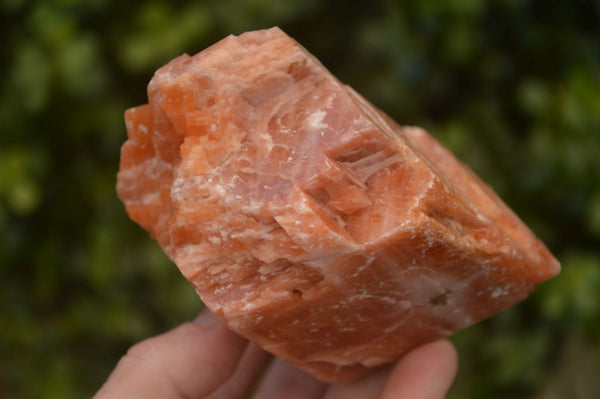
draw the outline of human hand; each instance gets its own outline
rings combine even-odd
[[[426,399],[444,398],[454,379],[457,368],[457,353],[448,341],[443,340],[424,345],[410,352],[394,365],[379,370],[355,382],[348,384],[335,383],[326,384],[290,365],[268,354],[255,345],[239,337],[225,327],[208,309],[192,322],[186,323],[166,333],[143,341],[132,347],[120,361],[100,391],[96,394],[95,399],[138,398],[185,399],[191,398],[234,399],[247,397],[261,376],[253,398],[258,399],[342,399],[346,398],[359,399],[389,399],[393,398]]]

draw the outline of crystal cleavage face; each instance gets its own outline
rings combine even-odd
[[[484,183],[421,128],[402,127],[330,74],[312,55],[277,28],[230,36],[194,56],[181,55],[156,72],[148,88],[149,104],[127,110],[125,117],[129,139],[123,144],[117,190],[131,218],[148,230],[195,288],[205,304],[235,331],[281,358],[326,381],[349,381],[384,363],[394,361],[413,347],[451,334],[524,299],[535,285],[559,273],[560,266],[546,248],[504,203]]]

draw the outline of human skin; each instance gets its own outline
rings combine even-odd
[[[212,313],[206,310],[193,321],[185,323],[168,332],[145,340],[135,345],[123,356],[106,382],[94,398],[101,399],[133,398],[137,397],[171,399],[196,398],[227,399],[246,398],[252,391],[255,399],[287,398],[292,399],[376,399],[408,398],[415,399],[433,399],[444,398],[455,377],[458,363],[457,354],[453,346],[446,340],[439,340],[414,349],[393,365],[380,369],[357,381],[347,384],[336,383],[326,384],[290,365],[273,357],[255,345],[236,335],[224,326]]]

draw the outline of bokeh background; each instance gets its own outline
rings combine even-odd
[[[333,72],[403,124],[423,125],[485,179],[540,237],[563,263],[563,274],[542,286],[525,302],[453,337],[461,358],[460,372],[449,398],[600,398],[600,1],[584,0],[423,0],[419,1],[219,0],[212,1],[0,0],[0,398],[82,398],[93,394],[129,345],[195,316],[203,306],[191,288],[148,235],[129,220],[114,191],[120,146],[126,137],[122,116],[125,109],[145,102],[145,88],[155,69],[184,52],[193,54],[229,34],[279,25],[318,57]]]

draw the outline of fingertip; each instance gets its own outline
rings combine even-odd
[[[453,382],[458,369],[458,354],[454,346],[448,340],[439,340],[419,347],[410,352],[397,363],[393,370],[381,396],[382,399],[405,397],[417,399],[440,399],[445,397]]]
[[[458,353],[454,345],[450,341],[443,339],[445,340],[439,340],[426,345],[421,348],[430,352],[430,356],[438,360],[438,364],[440,369],[449,375],[452,375],[452,379],[455,377],[458,369],[459,361]]]
[[[202,327],[207,328],[212,328],[218,325],[219,325],[220,322],[218,318],[212,312],[208,310],[205,310],[199,314],[193,321],[195,323]]]

